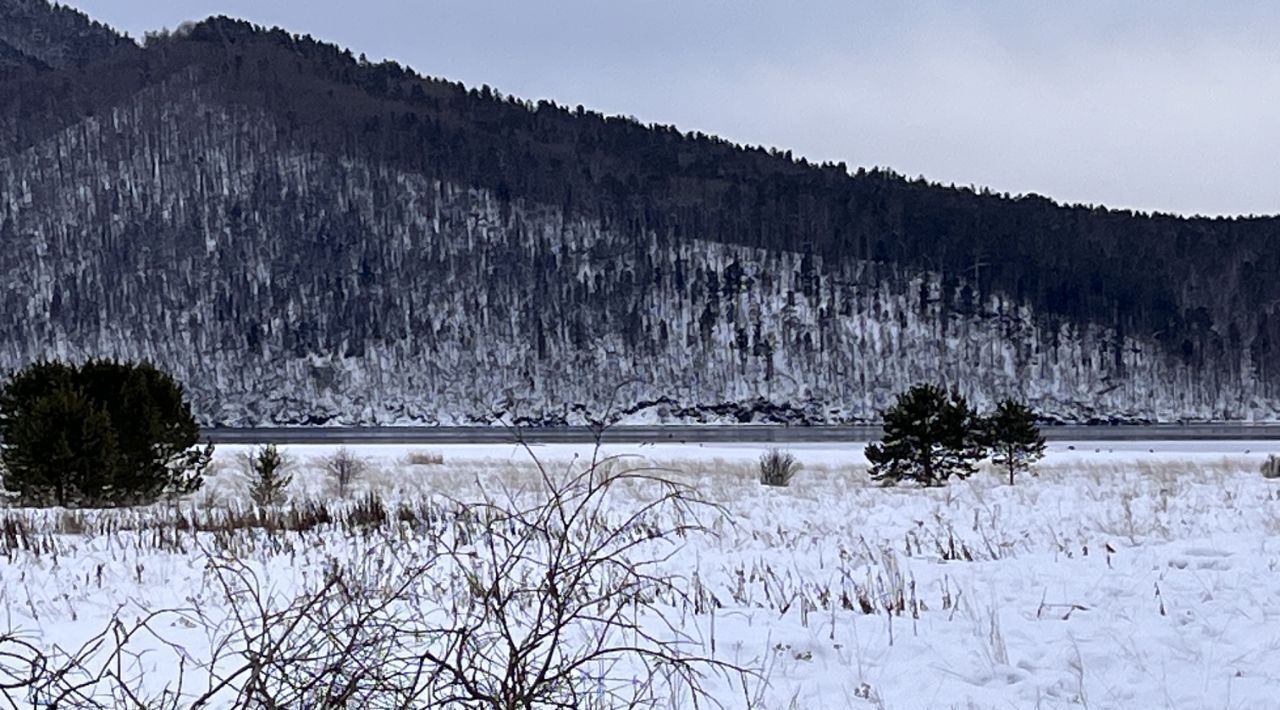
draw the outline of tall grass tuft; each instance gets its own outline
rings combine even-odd
[[[1271,454],[1261,467],[1261,471],[1264,477],[1270,479],[1280,478],[1280,457]]]
[[[766,486],[787,487],[801,468],[801,465],[792,454],[775,448],[768,451],[760,457],[759,466],[760,482]]]

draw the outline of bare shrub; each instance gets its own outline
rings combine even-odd
[[[189,707],[171,687],[148,692],[145,688],[154,665],[144,661],[149,647],[159,646],[174,654],[174,667],[180,679],[189,665],[181,648],[164,641],[159,630],[173,623],[182,613],[174,611],[159,611],[140,616],[127,623],[119,614],[114,615],[109,624],[79,647],[45,649],[38,641],[13,632],[0,633],[0,695],[7,707],[88,708],[144,707],[165,710]]]
[[[287,457],[273,444],[269,444],[248,455],[248,471],[252,481],[250,491],[251,499],[259,506],[277,505],[284,502],[286,491],[292,480],[292,475],[285,470],[289,463]]]
[[[507,491],[463,508],[485,532],[478,541],[457,536],[442,546],[440,564],[461,572],[447,596],[458,608],[426,620],[437,642],[425,654],[435,665],[440,702],[478,703],[488,707],[629,707],[661,704],[682,693],[703,701],[702,671],[737,669],[686,653],[686,634],[662,610],[691,603],[680,579],[653,571],[688,534],[708,531],[699,520],[702,514],[721,514],[719,508],[696,497],[691,489],[661,477],[656,470],[624,468],[618,458],[593,459],[589,465],[556,477],[540,465],[542,497],[526,502]],[[641,485],[658,491],[618,521],[610,523],[607,504],[616,488]]]
[[[766,486],[787,487],[801,468],[801,465],[792,454],[775,448],[768,451],[760,457],[759,466],[760,482]]]
[[[410,451],[406,457],[406,462],[410,465],[444,465],[444,457],[442,453],[433,451]]]
[[[15,705],[31,697],[69,707],[374,707],[593,708],[716,705],[705,685],[709,672],[746,684],[749,672],[698,654],[677,613],[699,605],[694,583],[656,570],[692,534],[711,534],[701,520],[724,512],[656,471],[621,467],[614,458],[551,473],[538,464],[539,488],[482,490],[475,500],[432,499],[388,511],[376,497],[341,505],[341,517],[324,508],[297,512],[308,519],[273,521],[279,510],[246,510],[246,525],[269,523],[302,531],[329,525],[368,525],[381,553],[331,561],[299,591],[285,592],[234,549],[206,550],[206,593],[188,599],[191,607],[142,615],[132,626],[117,619],[79,650],[66,653],[12,635],[0,637],[0,695]],[[165,628],[203,629],[209,641],[198,650],[165,639]],[[282,458],[269,446],[252,457],[263,471],[279,472]],[[637,486],[647,492],[640,500],[629,495]]]
[[[325,461],[325,469],[337,485],[340,496],[345,497],[348,493],[351,483],[362,476],[368,468],[366,462],[353,454],[346,447],[342,447]]]

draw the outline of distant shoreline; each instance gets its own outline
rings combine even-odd
[[[323,426],[269,427],[218,427],[202,429],[202,437],[207,441],[226,444],[272,442],[284,444],[331,443],[470,444],[524,441],[531,443],[590,443],[598,440],[611,443],[785,443],[870,441],[881,437],[880,425],[841,425],[795,426],[752,424],[730,425],[713,424],[701,425],[675,424],[671,425],[613,426],[600,431],[586,426],[511,428],[496,426],[438,426],[335,427]],[[1069,441],[1280,440],[1280,423],[1223,423],[1182,424],[1042,424],[1042,432],[1049,441]]]

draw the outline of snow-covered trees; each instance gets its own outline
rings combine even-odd
[[[112,356],[156,362],[185,382],[202,421],[232,425],[276,423],[476,423],[502,414],[536,424],[576,423],[620,382],[640,380],[630,402],[659,402],[666,415],[684,420],[826,422],[871,420],[900,390],[926,377],[956,383],[979,406],[1009,393],[1058,418],[1263,418],[1280,413],[1279,318],[1257,305],[1275,301],[1273,227],[1072,210],[1038,199],[1007,200],[831,166],[814,167],[717,139],[544,105],[530,106],[420,77],[390,64],[360,64],[337,48],[223,18],[141,49],[148,72],[131,63],[5,85],[0,102],[0,271],[11,287],[0,300],[0,367],[20,367],[40,357]]]

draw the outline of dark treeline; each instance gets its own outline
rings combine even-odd
[[[0,80],[13,78],[25,72],[72,67],[83,67],[119,52],[129,52],[136,48],[131,41],[73,8],[49,4],[44,0],[6,0],[0,3]]]
[[[1273,218],[1204,219],[1060,205],[1039,196],[1014,197],[911,180],[884,170],[851,172],[845,164],[812,165],[783,151],[735,145],[718,138],[546,102],[529,102],[422,76],[392,62],[374,64],[330,44],[219,17],[148,39],[142,50],[123,47],[83,60],[13,69],[0,94],[0,155],[20,156],[90,117],[99,117],[178,76],[200,87],[208,101],[265,112],[279,140],[318,160],[358,160],[489,194],[500,204],[544,205],[569,220],[588,220],[610,234],[611,247],[634,250],[627,272],[637,288],[670,281],[675,245],[701,239],[740,248],[793,254],[798,265],[793,284],[802,297],[840,309],[821,292],[836,290],[831,274],[865,273],[864,263],[882,264],[884,274],[929,273],[909,299],[920,316],[939,312],[961,318],[993,317],[992,298],[1029,308],[1050,348],[1065,326],[1103,328],[1111,333],[1106,365],[1108,377],[1125,375],[1125,338],[1148,340],[1188,372],[1215,372],[1269,397],[1276,386],[1280,336],[1280,220]],[[314,251],[283,251],[304,262],[370,225],[357,215],[330,214],[298,239],[314,243]],[[507,258],[531,260],[523,265],[489,263],[489,273],[542,267],[538,282],[564,265],[546,249],[519,256],[529,240],[516,236]],[[536,300],[518,305],[536,346],[551,328]],[[706,312],[725,275],[699,273],[695,312]],[[386,257],[346,253],[370,284],[387,268]],[[383,329],[376,304],[346,304],[361,329]],[[397,205],[393,187],[373,187],[374,210]],[[763,333],[752,353],[786,348]],[[631,319],[630,333],[644,328],[622,308],[613,321]],[[689,291],[682,274],[670,287],[676,295]],[[751,323],[732,326],[753,340]],[[270,199],[272,185],[260,185],[261,199]],[[316,229],[327,230],[329,242],[317,241]],[[905,299],[905,279],[892,288]],[[610,282],[591,292],[622,288]],[[296,238],[277,230],[273,239]]]

